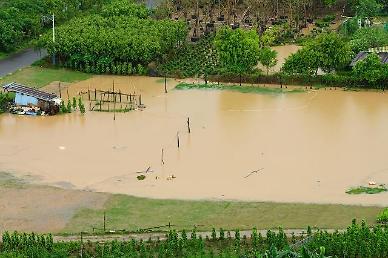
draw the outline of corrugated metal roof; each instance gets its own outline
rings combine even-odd
[[[354,66],[357,62],[365,59],[370,53],[370,52],[363,51],[363,52],[358,53],[354,59],[352,61],[350,65],[350,66]],[[388,52],[378,52],[380,53],[376,53],[380,58],[381,62],[384,64],[388,64]]]
[[[14,92],[24,94],[28,96],[34,97],[40,100],[47,101],[53,101],[58,97],[54,94],[52,94],[41,91],[34,88],[29,87],[13,82],[3,86],[3,89],[10,92]]]

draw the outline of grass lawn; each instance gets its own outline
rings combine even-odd
[[[280,226],[284,228],[306,228],[310,225],[322,228],[345,228],[350,225],[353,218],[360,220],[365,219],[370,225],[375,223],[377,215],[382,211],[382,207],[371,207],[336,205],[298,204],[250,202],[216,201],[191,201],[169,200],[159,200],[133,197],[125,195],[112,195],[105,205],[105,209],[99,210],[84,209],[79,211],[70,221],[63,232],[71,233],[83,231],[91,232],[93,227],[102,228],[104,210],[106,214],[106,228],[117,230],[121,229],[130,230],[165,225],[171,222],[176,229],[192,229],[195,224],[198,230],[209,230],[213,227],[228,229],[251,229],[255,227],[262,229],[276,228]]]
[[[69,82],[69,83],[78,81],[85,80],[91,77],[92,75],[76,71],[60,68],[44,68],[32,66],[17,71],[14,73],[0,78],[0,85],[11,82],[16,82],[21,83],[26,85],[40,88],[54,81]]]
[[[212,83],[206,84],[196,84],[184,83],[180,83],[174,88],[178,90],[198,89],[221,90],[227,90],[239,92],[244,93],[249,93],[268,94],[291,93],[297,93],[306,92],[302,89],[291,89],[268,87],[243,86],[233,85],[226,85],[220,84],[220,85]]]

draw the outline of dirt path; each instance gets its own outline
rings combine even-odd
[[[107,242],[116,240],[119,241],[129,241],[133,239],[138,240],[143,240],[145,241],[150,239],[153,240],[158,240],[156,239],[165,240],[166,238],[166,232],[153,232],[151,233],[133,233],[117,235],[113,234],[109,235],[92,235],[94,236],[86,235],[88,236],[83,235],[82,239],[86,242]],[[81,235],[73,235],[71,236],[54,236],[54,242],[66,242],[81,241]],[[306,236],[307,232],[306,229],[285,229],[284,232],[288,237],[295,235],[296,237],[301,236]],[[241,238],[245,237],[250,238],[253,230],[244,230],[239,232]],[[197,232],[197,237],[201,236],[204,240],[206,237],[211,238],[212,232],[209,231],[205,232]],[[266,236],[268,230],[258,230],[257,233],[259,233],[263,236]],[[234,239],[235,231],[230,231],[230,237]],[[330,233],[335,232],[335,229],[326,229],[324,230]],[[191,236],[191,231],[186,233],[189,239]],[[227,231],[225,233],[225,238],[229,237]],[[217,232],[217,238],[221,235]],[[278,230],[271,230],[274,232],[278,232]],[[339,230],[341,232],[345,230]]]

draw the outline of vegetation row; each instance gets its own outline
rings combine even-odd
[[[343,232],[336,231],[332,233],[320,230],[313,232],[309,226],[305,235],[296,237],[295,235],[287,236],[281,228],[274,231],[269,229],[264,236],[254,228],[249,238],[238,230],[232,232],[221,229],[217,232],[214,228],[209,237],[204,238],[194,230],[190,232],[183,231],[179,232],[173,231],[167,232],[165,240],[147,240],[114,241],[99,243],[83,242],[79,241],[54,243],[51,235],[42,235],[28,234],[15,232],[11,234],[6,231],[3,235],[0,250],[0,257],[135,257],[268,257],[379,257],[388,257],[388,229],[378,226],[370,228],[363,221],[360,226],[355,221]]]

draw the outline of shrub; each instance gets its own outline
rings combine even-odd
[[[382,223],[388,223],[388,208],[386,208],[378,214],[377,218],[377,222]]]

